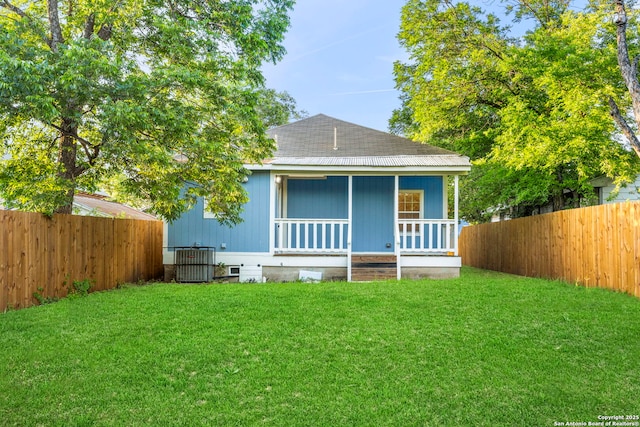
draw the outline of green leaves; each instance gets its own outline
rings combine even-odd
[[[13,207],[50,212],[63,208],[71,202],[65,195],[69,188],[96,189],[108,180],[118,194],[143,200],[154,213],[173,220],[192,205],[196,195],[207,195],[212,209],[224,221],[237,222],[246,195],[239,182],[247,173],[242,164],[262,161],[274,148],[265,135],[265,126],[287,119],[295,110],[294,100],[265,91],[259,67],[263,61],[276,61],[284,53],[281,43],[289,22],[287,14],[294,2],[287,0],[213,2],[202,0],[164,1],[156,0],[115,2],[98,0],[60,4],[54,18],[44,4],[15,1],[16,12],[4,3],[0,6],[0,136],[5,144],[0,156],[10,156],[0,164],[0,197]],[[49,38],[56,21],[60,21],[62,38],[55,47]],[[62,163],[63,153],[75,153],[75,157]],[[187,181],[193,184],[191,191],[181,191]],[[175,161],[178,155],[188,162]]]
[[[24,135],[14,134],[14,141],[6,150],[12,157],[0,161],[0,193],[3,199],[3,205],[8,208],[17,208],[38,211],[49,215],[53,214],[58,205],[64,202],[64,195],[68,188],[66,183],[58,177],[55,159],[50,156],[45,147],[48,143],[46,132],[41,132],[37,140],[32,140],[31,144],[20,144]]]
[[[620,98],[624,89],[616,63],[615,31],[608,26],[610,9],[593,6],[585,11],[572,11],[568,2],[513,3],[514,21],[533,17],[535,26],[520,39],[515,39],[496,17],[466,3],[454,3],[431,0],[410,0],[404,8],[400,41],[408,50],[411,60],[408,64],[397,63],[395,69],[397,85],[402,92],[403,107],[395,113],[391,123],[394,129],[405,132],[410,137],[458,151],[475,159],[482,172],[468,182],[466,190],[476,196],[471,204],[462,203],[463,216],[477,220],[498,209],[507,208],[515,212],[529,212],[529,208],[552,204],[557,209],[586,201],[591,195],[590,180],[604,174],[621,182],[640,172],[640,164],[617,138],[617,131],[609,114],[608,97]]]

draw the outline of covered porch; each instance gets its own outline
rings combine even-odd
[[[347,280],[360,280],[371,271],[379,272],[381,278],[403,278],[409,270],[441,265],[459,268],[458,247],[458,175],[376,174],[301,174],[271,171],[270,247],[274,257],[328,256],[343,258],[347,269]],[[451,190],[453,207],[449,204]]]

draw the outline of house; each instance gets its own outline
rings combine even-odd
[[[598,199],[598,204],[603,204],[616,203],[628,201],[636,201],[640,200],[640,175],[638,175],[635,181],[621,188],[616,193],[615,189],[615,185],[611,179],[603,176],[590,181],[596,192]]]
[[[243,222],[235,227],[223,226],[204,210],[202,200],[190,211],[166,227],[164,259],[167,268],[180,267],[186,258],[181,251],[209,251],[207,262],[226,265],[228,275],[238,274],[241,280],[290,281],[308,277],[329,280],[367,280],[389,278],[454,277],[459,275],[461,260],[458,254],[458,177],[470,171],[469,159],[456,153],[336,119],[321,114],[269,130],[277,146],[273,158],[265,160],[262,165],[245,165],[252,173],[245,185],[250,200],[244,207]],[[188,259],[200,259],[197,253],[189,253]],[[451,191],[453,206],[449,205]]]

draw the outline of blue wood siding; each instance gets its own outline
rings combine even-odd
[[[204,218],[204,203],[200,199],[194,208],[182,215],[179,219],[168,225],[168,243],[169,247],[198,245],[203,246],[214,246],[221,252],[220,243],[226,243],[226,252],[269,252],[269,236],[270,176],[268,172],[253,172],[245,186],[250,200],[244,207],[243,222],[233,227],[224,226],[214,219]]]
[[[348,215],[348,178],[341,176],[339,177],[328,177],[325,179],[289,179],[287,182],[287,218],[314,219],[347,219]]]
[[[270,252],[269,239],[270,173],[258,171],[251,175],[245,186],[250,200],[244,207],[243,222],[233,227],[223,226],[214,219],[203,218],[203,201],[199,200],[196,206],[173,223],[168,225],[168,243],[169,247],[198,245],[216,247],[219,252],[221,243],[226,243],[226,252]],[[353,220],[352,224],[353,252],[394,252],[394,212],[396,201],[394,195],[394,176],[353,176]],[[287,184],[287,214],[288,218],[315,219],[346,219],[348,215],[348,176],[334,176],[323,179],[288,179]],[[443,186],[443,176],[405,176],[399,178],[399,190],[424,190],[424,219],[439,219],[444,217]],[[300,231],[302,239],[307,231],[311,237],[312,230]],[[346,227],[342,238],[346,243]]]
[[[399,190],[424,190],[424,219],[444,219],[443,176],[405,176],[399,178]]]
[[[394,252],[394,208],[395,204],[394,189],[394,176],[378,176],[374,177],[356,176],[353,179],[353,221],[352,248],[353,252]],[[391,245],[387,249],[387,244]]]

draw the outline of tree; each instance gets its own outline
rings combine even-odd
[[[265,126],[269,128],[283,125],[289,123],[294,120],[299,120],[308,117],[308,112],[304,110],[298,110],[295,99],[287,92],[278,92],[273,89],[265,89],[259,93],[259,100],[257,106],[258,114],[261,116]]]
[[[402,93],[403,106],[392,116],[391,127],[413,138],[455,150],[471,157],[475,165],[465,185],[466,196],[460,205],[467,219],[481,220],[497,209],[507,208],[517,215],[530,214],[549,204],[556,210],[582,203],[594,194],[589,182],[597,176],[607,175],[620,184],[630,180],[638,172],[639,163],[616,137],[617,131],[610,116],[608,98],[619,99],[623,87],[616,72],[615,41],[607,24],[607,9],[594,4],[584,12],[570,10],[568,1],[524,1],[511,3],[510,10],[515,20],[533,19],[531,30],[521,38],[512,37],[508,27],[502,26],[498,18],[466,3],[430,0],[411,0],[404,6],[400,40],[410,54],[410,63],[396,63],[396,82]]]
[[[0,0],[0,135],[5,159],[0,167],[0,196],[8,205],[36,211],[70,213],[75,188],[93,190],[109,177],[123,176],[121,191],[149,201],[152,211],[173,220],[193,204],[197,196],[207,195],[210,209],[223,222],[237,222],[246,196],[241,183],[247,172],[242,164],[260,161],[271,153],[274,144],[265,136],[265,122],[258,112],[265,95],[260,67],[264,61],[276,62],[285,53],[280,41],[289,25],[288,14],[294,0],[238,0],[222,2],[209,0],[123,0],[117,1],[51,0],[44,2]]]
[[[640,127],[640,83],[638,79],[638,65],[639,57],[635,56],[633,64],[629,57],[629,50],[627,40],[627,27],[628,21],[624,0],[614,0],[615,11],[614,22],[616,26],[617,46],[617,59],[620,69],[622,77],[630,95],[633,113],[636,123],[636,129]],[[626,117],[621,113],[617,103],[613,97],[609,97],[609,102],[611,114],[614,120],[628,140],[635,152],[640,158],[640,143],[634,130],[628,123]]]

